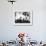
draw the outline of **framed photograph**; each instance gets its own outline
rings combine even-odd
[[[31,12],[29,11],[16,11],[15,14],[15,21],[14,22],[16,26],[31,26],[32,24],[32,18],[33,20],[32,16],[33,18],[32,14],[32,10]]]

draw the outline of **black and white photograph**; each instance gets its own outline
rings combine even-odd
[[[17,12],[16,10],[15,15],[15,25],[32,25],[32,13],[28,11],[22,11],[24,12],[21,11]]]

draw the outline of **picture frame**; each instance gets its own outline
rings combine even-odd
[[[15,18],[14,22],[15,26],[32,26],[33,22],[33,11],[15,11],[15,15],[14,18]]]

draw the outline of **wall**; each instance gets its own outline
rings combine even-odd
[[[0,0],[0,40],[8,40],[15,39],[17,36],[18,32],[25,32],[30,34],[32,39],[39,41],[42,40],[44,40],[42,41],[46,40],[46,35],[45,37],[46,33],[46,1],[44,0],[17,0],[16,4],[15,2],[13,6],[10,2],[7,2],[7,0]],[[31,10],[32,8],[33,12],[33,25],[31,26],[15,26],[13,23],[13,18],[14,20],[13,16],[14,18],[14,12],[17,10],[26,10],[24,9],[29,10]]]

